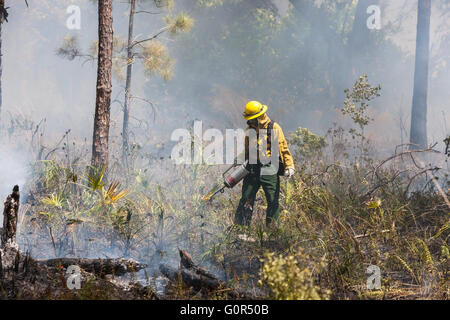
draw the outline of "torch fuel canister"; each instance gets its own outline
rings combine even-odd
[[[223,175],[224,183],[227,188],[232,188],[235,186],[242,180],[250,173],[246,168],[246,163],[238,165],[235,165],[229,168]]]

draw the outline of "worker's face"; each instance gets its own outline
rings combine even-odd
[[[249,120],[248,119],[247,124],[252,127],[257,128],[258,124],[258,118],[253,119]]]

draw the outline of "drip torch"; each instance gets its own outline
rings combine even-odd
[[[246,160],[243,164],[239,164],[235,163],[224,172],[222,176],[223,178],[223,182],[217,184],[212,188],[208,194],[202,197],[202,201],[208,201],[212,199],[216,194],[224,192],[225,188],[231,189],[235,186],[247,176],[251,172],[246,169],[248,162]]]

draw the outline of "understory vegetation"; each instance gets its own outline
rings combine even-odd
[[[36,158],[31,164],[22,200],[18,240],[21,248],[35,258],[73,257],[130,257],[147,264],[146,276],[157,278],[160,261],[178,264],[177,249],[187,250],[198,264],[208,269],[231,285],[261,293],[265,298],[284,299],[449,299],[450,211],[448,200],[450,183],[445,153],[441,143],[428,150],[412,150],[405,146],[399,146],[391,157],[380,159],[364,133],[364,128],[371,120],[366,111],[367,102],[379,95],[381,88],[371,86],[363,75],[348,92],[342,111],[353,119],[355,127],[347,130],[335,125],[323,138],[301,127],[289,137],[291,150],[295,156],[297,172],[292,179],[282,178],[280,204],[282,211],[280,228],[265,228],[265,202],[262,190],[258,193],[252,224],[248,229],[233,226],[233,217],[240,195],[239,187],[219,195],[209,202],[203,202],[202,198],[221,175],[222,167],[199,165],[174,165],[170,159],[154,158],[134,146],[125,167],[113,156],[108,171],[88,167],[89,158],[84,145],[71,140],[69,131],[53,148],[44,147],[40,126],[30,125],[28,130],[16,128],[10,139],[16,143],[27,136]],[[195,293],[180,284],[167,288],[166,298],[196,298]],[[369,265],[380,269],[380,288],[374,288],[367,282],[371,275]],[[221,298],[220,292],[212,292],[210,298]],[[136,280],[149,281],[147,277],[136,275]],[[244,232],[248,239],[241,239]]]

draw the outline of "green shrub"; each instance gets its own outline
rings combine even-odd
[[[297,254],[294,254],[283,257],[282,255],[276,256],[275,253],[266,253],[265,257],[262,261],[264,262],[261,272],[261,279],[259,282],[260,286],[267,287],[270,291],[270,298],[278,300],[320,300],[328,298],[328,293],[321,290],[314,282],[313,272],[309,268],[301,266],[298,260],[300,258],[308,258],[299,250]]]

